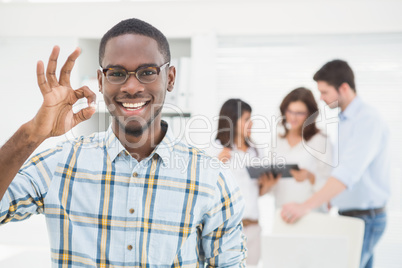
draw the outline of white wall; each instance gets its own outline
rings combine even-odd
[[[251,0],[245,1],[233,0],[199,1],[195,0],[183,1],[122,1],[115,3],[71,3],[67,4],[9,3],[0,3],[0,35],[15,36],[63,36],[100,37],[105,30],[124,18],[135,17],[146,20],[159,28],[167,35],[173,37],[183,36],[188,37],[196,33],[215,32],[221,35],[268,34],[339,33],[396,32],[402,31],[400,11],[402,7],[402,1],[380,0],[363,1],[359,0],[322,1],[316,0],[295,1],[289,0]]]

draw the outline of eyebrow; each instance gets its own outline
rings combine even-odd
[[[158,65],[154,63],[149,63],[145,64],[142,64],[138,66],[135,70],[140,69],[138,68],[149,67],[157,67]],[[113,68],[121,68],[127,70],[124,66],[120,65],[116,65],[110,64],[106,66],[105,65],[104,69]]]

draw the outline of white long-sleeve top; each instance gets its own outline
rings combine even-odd
[[[275,198],[276,208],[280,208],[284,204],[291,202],[296,202],[300,203],[306,200],[322,187],[330,176],[332,168],[332,146],[327,136],[321,133],[317,133],[308,141],[303,141],[292,147],[289,144],[286,138],[277,137],[276,144],[274,142],[270,151],[272,158],[273,164],[298,164],[299,168],[308,170],[315,175],[315,184],[313,184],[307,179],[302,182],[297,182],[293,177],[281,178],[271,191]],[[326,205],[324,205],[316,210],[327,211]]]

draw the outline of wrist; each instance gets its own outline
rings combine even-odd
[[[315,200],[311,198],[307,200],[302,204],[306,211],[308,212],[312,210],[317,207],[314,201]]]
[[[315,175],[313,173],[309,172],[308,173],[307,177],[311,184],[315,184]]]
[[[28,146],[34,146],[36,147],[40,145],[47,137],[40,135],[38,130],[35,127],[32,121],[32,120],[22,125],[20,128],[23,139],[24,140],[28,143]]]

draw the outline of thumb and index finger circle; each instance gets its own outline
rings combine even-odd
[[[74,114],[74,117],[75,125],[79,124],[79,123],[84,121],[90,119],[95,112],[96,111],[95,107],[96,99],[96,94],[92,91],[86,86],[84,86],[74,91],[75,95],[77,99],[85,98],[87,99],[88,107],[81,110]]]

